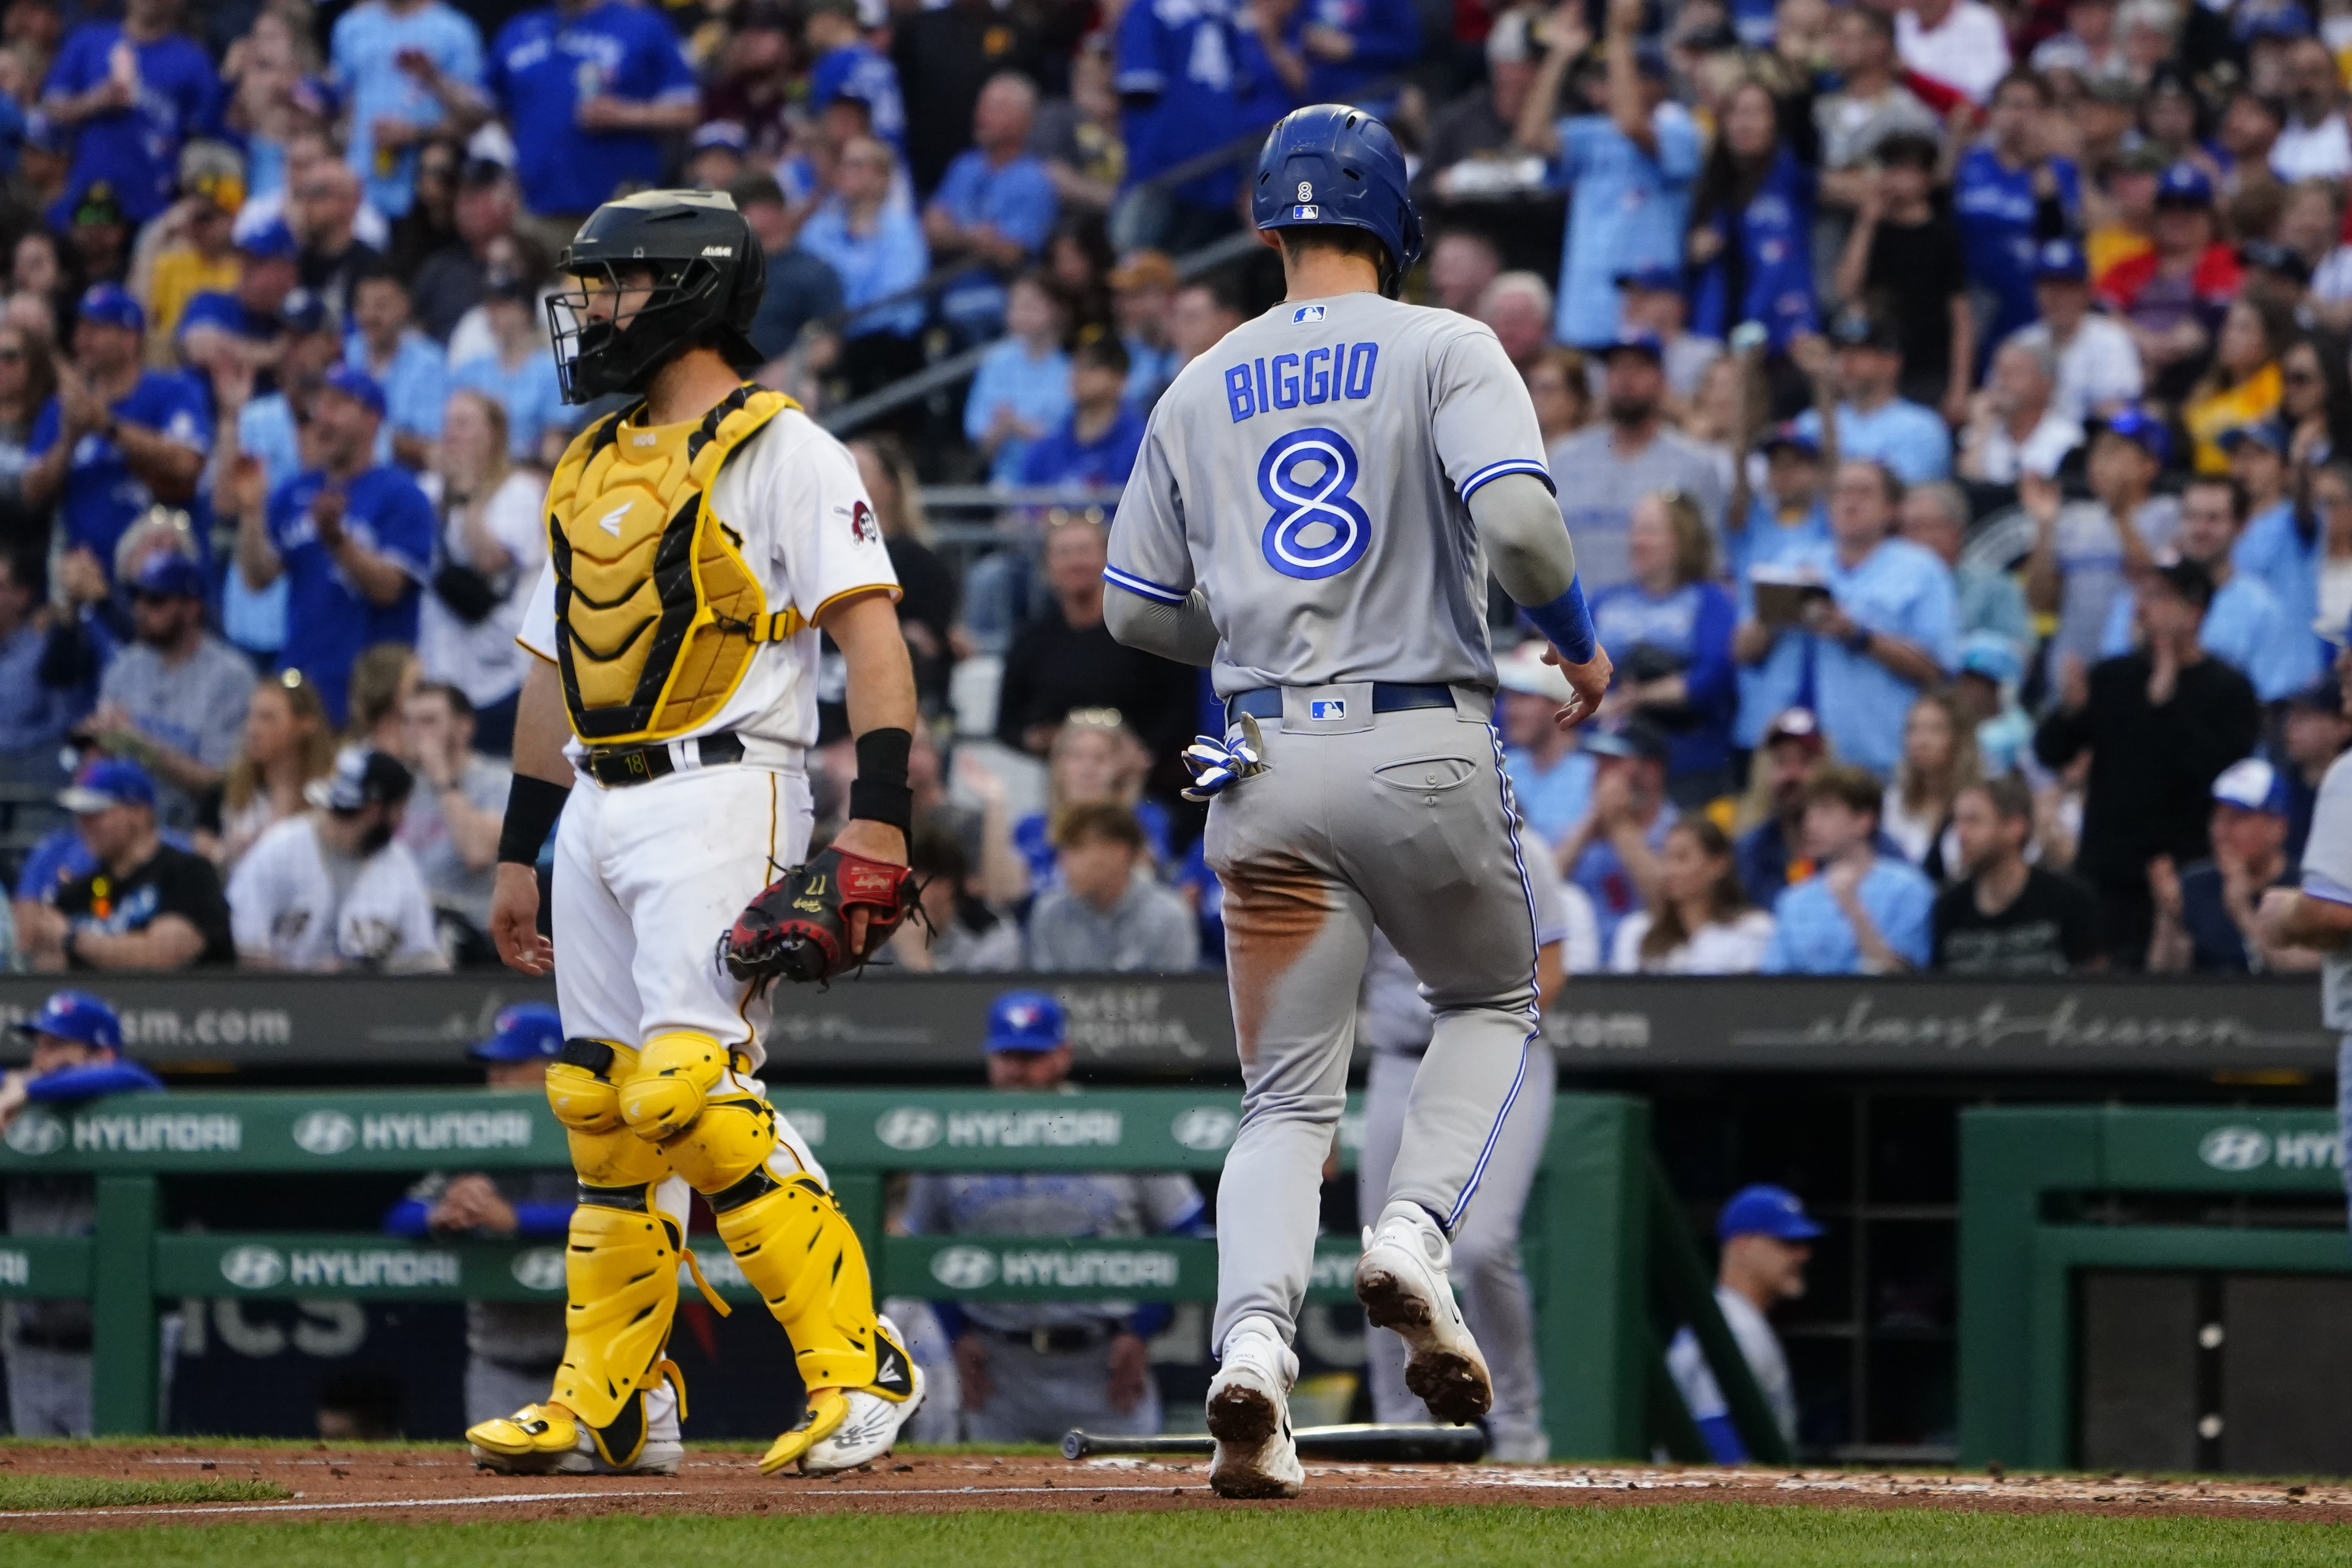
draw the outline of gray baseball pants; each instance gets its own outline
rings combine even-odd
[[[1074,1427],[1099,1436],[1155,1436],[1161,1427],[1161,1406],[1155,1381],[1147,1373],[1142,1399],[1123,1413],[1111,1406],[1108,1389],[1108,1343],[1086,1352],[1044,1352],[983,1331],[992,1393],[981,1407],[964,1412],[966,1441],[980,1443],[1024,1442],[1056,1444]]]
[[[1531,1298],[1518,1249],[1524,1210],[1550,1127],[1557,1071],[1550,1047],[1540,1041],[1528,1049],[1527,1078],[1480,1185],[1478,1200],[1452,1235],[1452,1279],[1459,1293],[1464,1314],[1492,1373],[1493,1405],[1486,1421],[1496,1458],[1523,1460],[1544,1458],[1549,1447],[1542,1425],[1542,1390]],[[1380,1212],[1401,1145],[1407,1103],[1421,1058],[1382,1051],[1370,1057],[1358,1171],[1359,1207],[1368,1219]],[[1432,1420],[1428,1408],[1405,1385],[1406,1348],[1391,1330],[1370,1329],[1366,1337],[1367,1369],[1376,1421],[1415,1425]]]
[[[1344,1101],[1358,992],[1376,924],[1420,978],[1435,1017],[1433,1039],[1411,1089],[1385,1200],[1417,1202],[1452,1230],[1460,1225],[1520,1090],[1534,1026],[1535,923],[1488,695],[1457,687],[1454,706],[1373,714],[1370,682],[1286,689],[1283,719],[1263,725],[1267,771],[1219,795],[1206,827],[1206,858],[1223,886],[1229,985],[1245,1089],[1242,1122],[1223,1168],[1218,1216],[1219,1291],[1211,1342],[1219,1350],[1235,1321],[1263,1314],[1290,1341],[1310,1274],[1322,1169]]]

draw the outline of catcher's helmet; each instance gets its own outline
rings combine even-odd
[[[1253,222],[1261,230],[1297,226],[1341,226],[1367,230],[1380,239],[1391,259],[1382,291],[1391,296],[1422,253],[1423,227],[1409,196],[1406,163],[1388,127],[1369,113],[1345,105],[1321,104],[1295,110],[1274,126],[1261,153],[1253,193]]]
[[[641,394],[656,370],[689,348],[704,344],[719,350],[738,369],[749,369],[761,358],[747,337],[765,288],[766,268],[761,245],[728,195],[708,191],[665,190],[646,192],[604,204],[593,213],[558,259],[559,271],[618,289],[624,270],[646,267],[653,272],[653,289],[645,301],[614,321],[591,320],[587,287],[554,294],[546,303],[563,401],[582,405],[614,393]]]

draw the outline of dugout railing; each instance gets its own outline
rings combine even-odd
[[[564,1166],[564,1134],[537,1092],[236,1090],[116,1097],[57,1110],[30,1106],[0,1139],[0,1175],[84,1173],[95,1179],[95,1230],[89,1237],[0,1237],[0,1298],[88,1298],[93,1302],[95,1424],[104,1435],[149,1434],[158,1424],[158,1311],[183,1299],[560,1300],[563,1251],[552,1242],[408,1241],[374,1233],[172,1231],[161,1226],[161,1184],[176,1177],[281,1173],[316,1181],[351,1173]],[[1183,1302],[1214,1299],[1215,1243],[1194,1238],[908,1237],[884,1234],[885,1175],[895,1171],[1218,1170],[1238,1124],[1238,1100],[1227,1090],[1162,1089],[1027,1095],[947,1089],[805,1089],[775,1085],[771,1100],[812,1144],[870,1253],[880,1294],[971,1300],[1129,1299]],[[1705,1457],[1688,1416],[1665,1380],[1660,1337],[1680,1322],[1693,1325],[1752,1454],[1782,1460],[1787,1452],[1713,1300],[1700,1251],[1652,1155],[1647,1101],[1623,1094],[1560,1094],[1523,1231],[1523,1251],[1538,1311],[1548,1431],[1559,1458]],[[1357,1238],[1325,1237],[1318,1244],[1310,1299],[1349,1300]],[[707,1278],[730,1301],[758,1301],[713,1237],[688,1238]],[[1352,1100],[1339,1135],[1341,1165],[1353,1169],[1358,1110]]]
[[[2352,1275],[2352,1245],[2336,1211],[2345,1178],[2336,1118],[2323,1111],[2107,1107],[1973,1109],[1961,1116],[1958,1413],[1961,1463],[2061,1468],[2096,1463],[2082,1443],[2087,1279],[2146,1282],[2137,1313],[2156,1314],[2160,1276],[2305,1278]],[[2244,1468],[2220,1462],[2221,1390],[2210,1365],[2181,1412],[2195,1437],[2184,1440],[2179,1468]],[[2195,1342],[2178,1348],[2183,1355],[2217,1360],[2229,1340],[2219,1314],[2208,1310],[2180,1326]],[[2162,1373],[2151,1365],[2141,1375],[2156,1383]]]

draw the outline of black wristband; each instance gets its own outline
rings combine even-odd
[[[897,728],[877,728],[856,737],[857,775],[849,789],[848,816],[851,819],[874,820],[907,832],[911,825],[912,795],[908,781],[912,736],[908,730]]]
[[[549,833],[559,817],[570,792],[569,787],[518,773],[513,776],[501,829],[498,853],[498,861],[535,867]]]

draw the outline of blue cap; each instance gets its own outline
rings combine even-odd
[[[2043,243],[2035,253],[2035,275],[2038,279],[2084,282],[2088,278],[2088,263],[2081,247],[2071,239],[2056,238]]]
[[[288,331],[307,334],[321,333],[335,330],[332,313],[321,297],[310,289],[297,289],[289,292],[281,304],[278,313],[279,324]]]
[[[2169,435],[2162,421],[2136,407],[2126,406],[2105,420],[2101,429],[2116,434],[2140,446],[2161,464],[2168,462],[2169,456]]]
[[[322,380],[322,388],[341,394],[362,404],[380,418],[385,415],[386,404],[383,388],[374,377],[361,367],[342,363],[330,371]]]
[[[1823,1235],[1822,1227],[1809,1217],[1797,1195],[1782,1186],[1758,1183],[1740,1189],[1726,1204],[1718,1215],[1717,1235],[1725,1242],[1742,1235],[1761,1234],[1785,1241],[1807,1241]]]
[[[1811,458],[1819,458],[1822,447],[1817,437],[1805,429],[1795,420],[1786,420],[1773,426],[1762,438],[1759,447],[1768,457],[1776,450],[1786,448],[1797,450]]]
[[[1627,327],[1620,330],[1612,341],[1600,346],[1599,352],[1604,359],[1620,352],[1632,352],[1643,354],[1656,363],[1663,364],[1664,350],[1662,340],[1654,332],[1640,328]]]
[[[135,762],[112,757],[90,766],[56,797],[59,805],[76,816],[96,814],[119,805],[142,805],[152,808],[155,803],[154,784],[146,771]]]
[[[2194,164],[2184,161],[2171,164],[2160,176],[2156,196],[2157,204],[2209,207],[2212,205],[2214,195],[2211,184],[2207,175]]]
[[[125,289],[115,283],[98,283],[86,289],[80,299],[77,311],[77,319],[142,332],[145,325],[145,314],[138,300]]]
[[[236,241],[236,248],[245,255],[257,258],[296,259],[300,254],[300,244],[283,219],[273,219],[261,225]]]
[[[2309,12],[2300,5],[2288,5],[2284,6],[2247,7],[2241,9],[2233,30],[2240,42],[2247,42],[2264,37],[2292,39],[2311,36],[2315,30]]]
[[[2290,444],[2285,427],[2277,421],[2263,420],[2232,427],[2221,433],[2215,439],[2219,447],[2226,454],[2233,454],[2241,447],[2249,444],[2259,446],[2275,455],[2285,456]]]
[[[1050,994],[1031,990],[1015,990],[1000,994],[990,1009],[983,1050],[991,1054],[1008,1051],[1038,1053],[1054,1050],[1066,1043],[1066,1017],[1062,1006]]]
[[[2270,762],[2249,756],[2229,766],[2217,776],[2211,787],[2211,797],[2216,803],[2231,805],[2243,810],[2280,816],[2291,816],[2286,780]]]
[[[493,1035],[468,1049],[469,1059],[483,1062],[516,1062],[555,1058],[562,1052],[564,1036],[557,1008],[545,1003],[522,1003],[508,1006],[495,1016]]]
[[[2022,662],[2013,642],[1997,632],[1979,630],[1969,635],[1962,643],[1958,669],[1963,673],[1973,673],[2003,684],[2017,680],[2022,675]]]
[[[159,549],[152,551],[143,560],[127,586],[133,595],[142,594],[173,597],[205,598],[207,587],[205,573],[195,561],[173,549]]]
[[[1683,275],[1680,268],[1664,264],[1654,264],[1616,274],[1613,279],[1614,286],[1620,289],[1633,289],[1654,291],[1681,291],[1683,285]]]
[[[120,1022],[114,1010],[104,1001],[86,992],[63,989],[49,995],[37,1014],[14,1025],[14,1032],[24,1037],[48,1035],[110,1050],[119,1049],[121,1044]]]

